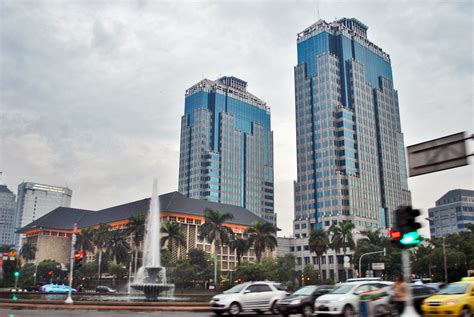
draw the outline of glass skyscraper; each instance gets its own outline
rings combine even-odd
[[[408,188],[403,137],[401,130],[397,91],[394,89],[390,56],[367,38],[367,26],[356,19],[344,18],[330,23],[320,20],[297,35],[297,51],[298,63],[294,70],[297,144],[297,180],[294,184],[295,206],[294,228],[296,237],[306,237],[312,227],[326,229],[339,221],[350,220],[361,230],[390,227],[391,213],[400,205],[411,204],[411,194]]]
[[[273,134],[270,121],[270,108],[261,100],[247,91],[247,82],[232,76],[219,78],[215,81],[204,79],[187,90],[185,94],[185,113],[182,117],[181,124],[179,179],[179,191],[188,197],[241,206],[268,221],[276,224],[276,217],[274,212],[273,157]]]

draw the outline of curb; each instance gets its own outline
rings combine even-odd
[[[29,309],[62,310],[84,310],[107,311],[159,311],[182,312],[206,312],[210,311],[207,305],[205,306],[145,306],[124,306],[102,305],[94,305],[56,304],[24,303],[20,303],[2,302],[2,308],[19,309]]]

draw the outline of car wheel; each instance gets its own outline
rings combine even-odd
[[[465,306],[466,307],[463,307],[461,311],[461,315],[459,316],[464,317],[471,317],[471,314],[469,308]]]
[[[305,317],[314,315],[313,314],[313,310],[312,306],[308,305],[305,305],[302,310],[302,315]]]
[[[241,308],[239,304],[240,303],[234,302],[229,306],[229,314],[232,316],[236,316],[241,313]]]
[[[271,306],[270,311],[273,314],[279,314],[279,312],[277,308],[277,301],[274,301]]]
[[[343,310],[343,312],[342,316],[347,317],[353,317],[354,315],[354,310],[351,305],[346,305]]]

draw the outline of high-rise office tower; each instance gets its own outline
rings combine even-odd
[[[0,245],[13,245],[15,241],[14,240],[15,219],[16,197],[14,193],[9,190],[7,186],[0,183]]]
[[[205,79],[188,89],[185,94],[185,112],[181,121],[181,131],[179,181],[179,191],[188,197],[241,206],[270,222],[276,223],[276,217],[274,213],[273,172],[273,134],[270,121],[270,108],[261,100],[247,91],[247,82],[235,77],[222,77],[215,81]]]
[[[24,182],[18,185],[18,189],[16,213],[16,228],[20,228],[30,223],[48,213],[58,207],[70,207],[71,204],[72,190],[66,187],[61,187],[29,182]],[[16,235],[16,241],[15,243],[18,247],[21,243],[19,235]]]
[[[390,225],[392,211],[400,205],[411,204],[411,195],[408,189],[403,137],[401,130],[397,91],[394,89],[390,56],[367,38],[367,26],[356,19],[344,18],[331,23],[320,20],[297,35],[297,51],[298,63],[294,70],[297,144],[297,180],[294,184],[295,202],[295,235],[303,238],[311,227],[326,228],[339,221],[350,220],[360,229],[384,228]]]

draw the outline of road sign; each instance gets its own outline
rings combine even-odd
[[[385,268],[383,261],[382,263],[372,263],[372,270],[384,270]]]
[[[366,274],[365,277],[374,277],[373,270],[366,270]]]
[[[439,171],[457,167],[463,166],[468,164],[467,158],[464,132],[459,133],[436,139],[410,146],[407,147],[409,174],[410,177]]]
[[[349,263],[350,261],[350,257],[348,256],[344,256],[344,261],[345,263]]]

